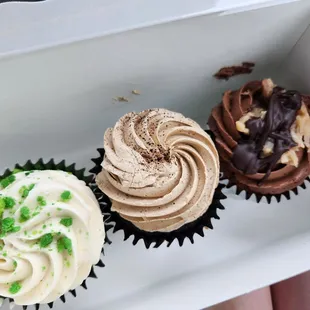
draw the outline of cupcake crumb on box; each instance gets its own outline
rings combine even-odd
[[[214,73],[214,77],[219,80],[228,80],[232,77],[239,75],[252,73],[253,70],[255,66],[255,63],[251,62],[242,62],[242,64],[240,65],[235,65],[221,68],[215,75]]]

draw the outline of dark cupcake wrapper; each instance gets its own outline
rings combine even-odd
[[[231,188],[236,185],[236,189],[235,193],[236,195],[240,195],[244,190],[245,192],[245,199],[248,200],[253,196],[255,197],[257,203],[260,203],[263,197],[265,197],[267,201],[268,204],[270,204],[273,196],[279,204],[281,202],[281,198],[283,197],[288,200],[290,200],[293,193],[297,196],[299,192],[297,191],[300,189],[306,189],[306,182],[310,182],[310,178],[308,176],[302,183],[302,184],[292,189],[293,190],[286,191],[280,194],[265,194],[265,195],[248,191],[239,187],[238,186],[235,181],[227,177],[223,176],[220,180],[228,180],[228,184],[227,182],[226,188]]]
[[[135,245],[142,239],[147,249],[153,244],[155,249],[161,246],[166,240],[168,248],[172,244],[174,240],[178,240],[179,245],[182,246],[187,237],[193,245],[194,241],[194,235],[197,234],[203,237],[204,235],[204,228],[213,229],[211,219],[220,219],[217,213],[217,209],[223,210],[225,209],[220,200],[226,199],[226,196],[221,192],[224,185],[220,184],[215,191],[212,203],[204,214],[196,220],[183,226],[177,230],[168,233],[158,232],[149,232],[141,230],[130,222],[122,218],[118,213],[111,210],[112,205],[108,197],[104,195],[106,199],[102,202],[102,208],[105,213],[110,215],[106,219],[107,223],[113,224],[113,231],[114,233],[121,230],[124,232],[124,241],[133,236],[134,238],[132,243]],[[102,169],[101,164],[103,160],[105,151],[102,147],[96,150],[99,152],[100,156],[92,159],[95,165],[90,171],[96,175],[100,173]]]
[[[23,165],[16,164],[13,170],[17,169],[22,171],[41,170],[60,170],[71,173],[81,180],[85,182],[88,187],[92,190],[96,197],[99,203],[102,214],[103,212],[102,207],[102,203],[105,198],[104,196],[93,181],[94,178],[93,175],[85,175],[85,168],[78,170],[75,168],[75,164],[66,165],[65,160],[60,161],[59,163],[55,163],[54,159],[51,159],[47,162],[45,164],[42,158],[34,163],[29,160]],[[88,276],[83,282],[80,286],[87,290],[87,279],[92,278],[98,279],[95,271],[95,267],[103,268],[105,265],[101,258],[98,263],[92,267]],[[74,297],[78,296],[77,295],[76,289],[69,291],[63,295],[58,298],[64,303],[66,302],[66,295],[70,294]],[[4,173],[0,177],[2,179],[14,173],[14,172],[7,168]],[[25,310],[29,307],[35,306],[33,307],[38,310],[42,304],[35,304],[33,305],[25,305],[21,307]],[[106,232],[111,228],[111,225],[104,223]],[[0,297],[4,299],[9,299],[9,303],[14,303],[13,299],[0,296]],[[111,242],[106,235],[105,243],[111,244]],[[47,304],[52,309],[55,301]],[[104,255],[104,249],[101,250],[103,257]]]
[[[263,197],[265,197],[267,201],[268,204],[270,204],[273,196],[279,204],[280,203],[282,197],[286,198],[288,200],[292,199],[291,198],[291,194],[295,194],[297,197],[298,193],[298,189],[306,189],[306,182],[310,182],[310,178],[308,177],[298,186],[288,191],[286,191],[280,194],[262,194],[253,192],[242,188],[231,178],[227,176],[225,176],[225,171],[221,171],[222,175],[219,181],[223,181],[228,180],[228,182],[226,186],[226,188],[231,188],[235,186],[237,186],[236,187],[235,195],[240,195],[244,190],[245,194],[245,199],[248,200],[253,196],[255,197],[257,203],[260,203]],[[205,131],[209,134],[215,144],[215,137],[214,133],[210,130]]]

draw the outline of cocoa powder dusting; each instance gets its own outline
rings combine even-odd
[[[166,150],[161,146],[160,145],[155,148],[154,148],[147,150],[140,151],[141,156],[145,159],[147,163],[156,163],[169,162],[171,161],[170,150]]]

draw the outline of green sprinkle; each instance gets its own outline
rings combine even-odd
[[[28,233],[27,231],[24,231],[24,232],[25,237]]]
[[[59,239],[58,238],[57,245],[58,252],[63,252],[61,251],[67,250],[69,255],[72,255],[72,243],[71,239],[66,237],[63,237]]]
[[[34,217],[40,214],[40,212],[34,212],[32,215],[32,217]]]
[[[52,215],[48,212],[47,215],[49,217]]]
[[[69,191],[64,191],[61,195],[61,197],[60,195],[62,201],[65,202],[69,201],[72,197],[71,192]]]
[[[47,226],[45,224],[41,227],[44,229],[46,229]]]
[[[62,211],[62,208],[57,208],[57,211]]]
[[[73,222],[72,218],[64,218],[60,220],[60,224],[61,224],[67,227],[71,226]]]
[[[54,277],[54,272],[51,272],[51,276]]]
[[[28,207],[24,206],[20,209],[20,215],[19,222],[24,222],[30,219],[30,209]]]
[[[32,235],[37,235],[38,233],[37,229],[36,231],[35,229],[33,232],[32,230]]]
[[[10,209],[14,207],[16,203],[14,199],[11,197],[4,197],[2,198],[5,204],[5,208],[8,209]]]
[[[2,255],[5,257],[7,257],[7,253],[5,251]]]
[[[66,267],[68,267],[69,268],[71,264],[70,265],[70,261],[66,261]]]
[[[1,218],[5,209],[5,203],[3,199],[1,197],[0,200],[0,216]]]
[[[4,179],[0,181],[1,186],[4,188],[5,188],[14,182],[16,179],[15,175],[11,175],[9,176]]]
[[[17,261],[14,260],[13,263],[14,268],[16,269],[17,267]]]
[[[26,186],[22,186],[19,190],[19,194],[20,194],[22,198],[26,198],[29,194],[29,191],[27,187]]]
[[[19,282],[16,282],[12,283],[12,284],[9,289],[9,291],[11,294],[15,294],[19,292],[22,287],[20,283]]]
[[[24,171],[23,170],[16,168],[13,170],[13,174],[19,173]]]
[[[45,198],[42,196],[38,196],[37,199],[38,204],[41,206],[46,206],[47,203],[46,202]]]
[[[50,233],[43,235],[40,239],[40,246],[41,248],[45,248],[52,243],[53,239],[53,235]]]
[[[3,246],[1,244],[0,249],[1,252],[3,250]]]
[[[30,171],[25,172],[26,177],[27,176],[35,171],[32,170]]]
[[[42,266],[42,271],[45,271],[46,270],[46,266]]]
[[[24,198],[28,197],[29,193],[35,186],[35,184],[30,184],[28,187],[26,186],[25,185],[20,188],[19,193],[20,194],[22,198]]]
[[[21,227],[20,226],[17,226],[13,227],[13,228],[10,232],[14,233],[20,231]]]
[[[1,223],[1,235],[3,236],[9,232],[10,232],[14,229],[15,219],[10,217],[6,217],[8,218],[4,218]]]

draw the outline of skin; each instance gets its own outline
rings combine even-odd
[[[260,289],[255,291],[232,299],[210,307],[203,310],[308,310],[310,302],[310,271],[302,274],[268,287]]]

